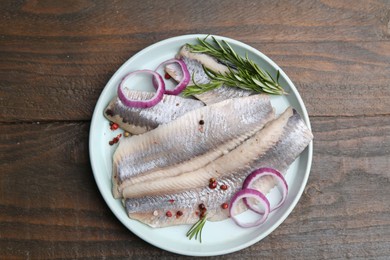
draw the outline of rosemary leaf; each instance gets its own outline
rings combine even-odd
[[[199,240],[201,244],[202,242],[202,231],[204,226],[206,222],[206,214],[205,216],[197,221],[190,229],[187,233],[186,236],[191,240],[195,235],[195,240],[197,240],[199,235]]]

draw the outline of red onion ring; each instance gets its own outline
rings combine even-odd
[[[173,58],[165,61],[158,65],[158,66],[155,70],[155,72],[163,66],[167,64],[176,63],[178,63],[179,64],[183,74],[183,77],[180,82],[176,85],[174,89],[170,90],[165,90],[165,94],[176,95],[180,94],[187,86],[190,80],[190,74],[185,63],[182,60]]]
[[[278,182],[282,196],[282,197],[278,204],[270,209],[271,212],[276,209],[280,207],[284,202],[286,199],[288,192],[288,185],[284,177],[280,172],[275,169],[271,168],[259,168],[251,173],[245,180],[242,187],[244,189],[249,188],[253,188],[253,184],[259,179],[264,176],[271,176],[275,178]],[[249,204],[248,200],[244,199],[244,203],[251,209],[256,212],[260,214],[264,213],[255,209]]]
[[[247,188],[248,189],[243,189],[237,192],[233,197],[230,203],[229,209],[229,213],[234,222],[241,227],[246,227],[244,228],[257,226],[263,223],[267,218],[270,212],[270,205],[268,200],[262,193],[258,191],[253,189]],[[233,214],[233,210],[241,199],[245,199],[246,198],[253,198],[259,201],[265,209],[263,213],[261,218],[254,222],[250,223],[243,223],[238,220]]]
[[[124,76],[119,85],[118,90],[118,96],[122,103],[129,107],[143,108],[147,108],[151,107],[155,105],[162,100],[164,92],[165,92],[165,84],[161,76],[156,72],[151,70],[145,69],[143,70],[138,70],[131,72]],[[123,91],[124,83],[129,77],[142,73],[144,73],[153,75],[153,82],[156,89],[156,93],[151,99],[147,100],[132,100],[127,98]]]

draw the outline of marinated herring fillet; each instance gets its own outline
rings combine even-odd
[[[164,95],[162,100],[154,106],[149,108],[141,108],[129,107],[123,104],[117,96],[113,98],[103,113],[107,119],[119,125],[123,129],[133,134],[140,134],[155,128],[161,124],[167,123],[190,111],[204,106],[203,102],[193,99],[183,98],[179,96],[168,95]],[[147,100],[153,97],[156,94],[152,92],[137,91],[124,89],[126,96],[133,100]]]
[[[184,224],[192,224],[199,220],[199,204],[203,203],[207,209],[207,219],[211,221],[218,221],[228,218],[228,210],[220,208],[222,203],[229,203],[233,195],[242,188],[242,184],[245,179],[252,171],[261,167],[269,167],[274,168],[285,174],[289,166],[307,146],[313,138],[312,134],[299,115],[294,109],[288,108],[281,116],[268,124],[255,135],[227,154],[186,176],[186,182],[174,181],[172,185],[165,185],[163,192],[157,192],[152,190],[138,189],[136,194],[130,198],[126,193],[125,206],[130,218],[138,220],[152,227],[160,227]],[[256,182],[256,188],[266,195],[276,184],[272,177],[268,176]],[[228,186],[228,190],[212,189],[208,188],[208,180],[210,176],[216,178],[219,185],[224,184]],[[168,217],[164,214],[168,211],[175,213],[180,210],[184,215],[177,217]],[[241,202],[237,212],[243,212],[248,208]],[[186,188],[175,186],[179,183],[184,184]],[[136,186],[150,188],[149,184]],[[173,178],[167,178],[166,182],[171,183]],[[183,181],[182,176],[173,177]],[[140,190],[143,195],[139,196]],[[131,191],[133,187],[127,189]]]
[[[244,142],[228,153],[212,161],[204,167],[194,171],[181,174],[177,176],[148,181],[147,185],[133,185],[126,187],[123,191],[124,198],[139,197],[150,195],[158,195],[183,191],[196,187],[202,187],[212,178],[219,178],[225,175],[231,174],[235,171],[242,169],[247,169],[257,162],[258,159],[275,145],[275,143],[280,141],[283,134],[284,126],[288,121],[291,115],[293,110],[289,109],[276,120],[270,122],[267,126]]]
[[[113,157],[113,193],[116,198],[121,197],[121,190],[131,183],[131,179],[141,175],[145,175],[154,171],[161,171],[169,175],[174,175],[199,168],[233,149],[257,130],[261,129],[266,123],[274,118],[274,112],[268,96],[264,95],[255,95],[247,97],[230,99],[209,106],[205,106],[189,112],[169,123],[161,125],[155,129],[138,136],[122,139]],[[170,172],[170,168],[174,173]]]
[[[206,54],[198,53],[192,53],[187,45],[184,45],[180,50],[177,56],[177,58],[181,59],[186,65],[190,75],[191,75],[191,79],[188,85],[194,85],[193,79],[197,84],[202,84],[209,83],[210,79],[205,72],[202,66],[208,68],[213,71],[221,73],[225,73],[229,71],[228,67],[223,64],[219,63],[216,59]],[[211,104],[219,102],[231,98],[248,96],[254,93],[251,91],[227,86],[223,86],[218,88],[211,90],[201,94],[195,95],[195,97],[207,104]],[[171,63],[165,67],[165,71],[174,79],[179,82],[182,79],[183,75],[182,71],[179,65],[175,63]]]

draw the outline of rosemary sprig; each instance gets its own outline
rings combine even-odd
[[[200,84],[196,83],[194,75],[195,71],[192,75],[192,80],[194,84],[194,85],[191,86],[191,94],[186,95],[185,91],[186,89],[184,91],[184,96],[188,96],[198,94],[200,94],[208,91],[222,86],[223,84],[222,82],[216,81],[212,81],[207,84]],[[204,67],[203,67],[206,73],[207,73]]]
[[[202,231],[204,226],[206,222],[206,215],[205,215],[194,224],[187,233],[186,236],[191,240],[195,235],[195,240],[197,240],[199,234],[199,240],[201,244],[202,242]]]
[[[287,94],[278,82],[280,74],[278,70],[275,80],[270,74],[270,73],[261,68],[249,58],[247,53],[244,58],[239,56],[225,40],[219,41],[212,37],[213,44],[208,42],[207,41],[207,37],[204,39],[198,39],[199,44],[189,46],[192,52],[203,53],[207,54],[221,61],[222,63],[227,64],[228,72],[222,73],[213,71],[203,66],[205,72],[211,80],[209,83],[203,84],[195,84],[186,88],[183,92],[184,96],[188,96],[205,92],[222,86],[222,85],[249,90],[256,92],[263,92],[276,95]]]

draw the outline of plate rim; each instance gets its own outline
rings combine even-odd
[[[93,125],[100,113],[104,111],[99,111],[98,106],[102,102],[102,98],[110,91],[109,87],[126,66],[139,57],[158,46],[177,41],[187,39],[191,40],[208,36],[208,34],[185,34],[168,38],[154,43],[144,48],[128,58],[114,73],[107,82],[100,95],[95,105],[90,125],[89,136],[89,155],[91,166],[95,181],[101,195],[112,212],[121,223],[130,231],[141,239],[150,244],[163,250],[182,255],[193,256],[213,256],[229,254],[242,250],[262,240],[282,224],[291,213],[296,206],[302,195],[307,184],[311,170],[313,154],[313,141],[311,141],[305,150],[307,150],[307,160],[306,167],[301,184],[294,198],[282,216],[269,228],[255,239],[253,239],[236,247],[231,248],[227,250],[222,250],[211,252],[195,252],[165,247],[146,237],[130,227],[125,222],[129,219],[125,213],[125,218],[119,214],[109,200],[108,196],[113,194],[107,195],[107,192],[96,176],[97,169],[96,168],[95,156],[93,153],[93,144],[92,140],[94,132]],[[241,47],[258,56],[275,69],[279,71],[290,87],[302,111],[301,115],[307,126],[311,131],[311,125],[307,110],[299,93],[294,84],[284,71],[270,58],[260,51],[245,43],[228,37],[217,35],[211,35],[219,40],[225,40],[229,43],[233,43]]]

